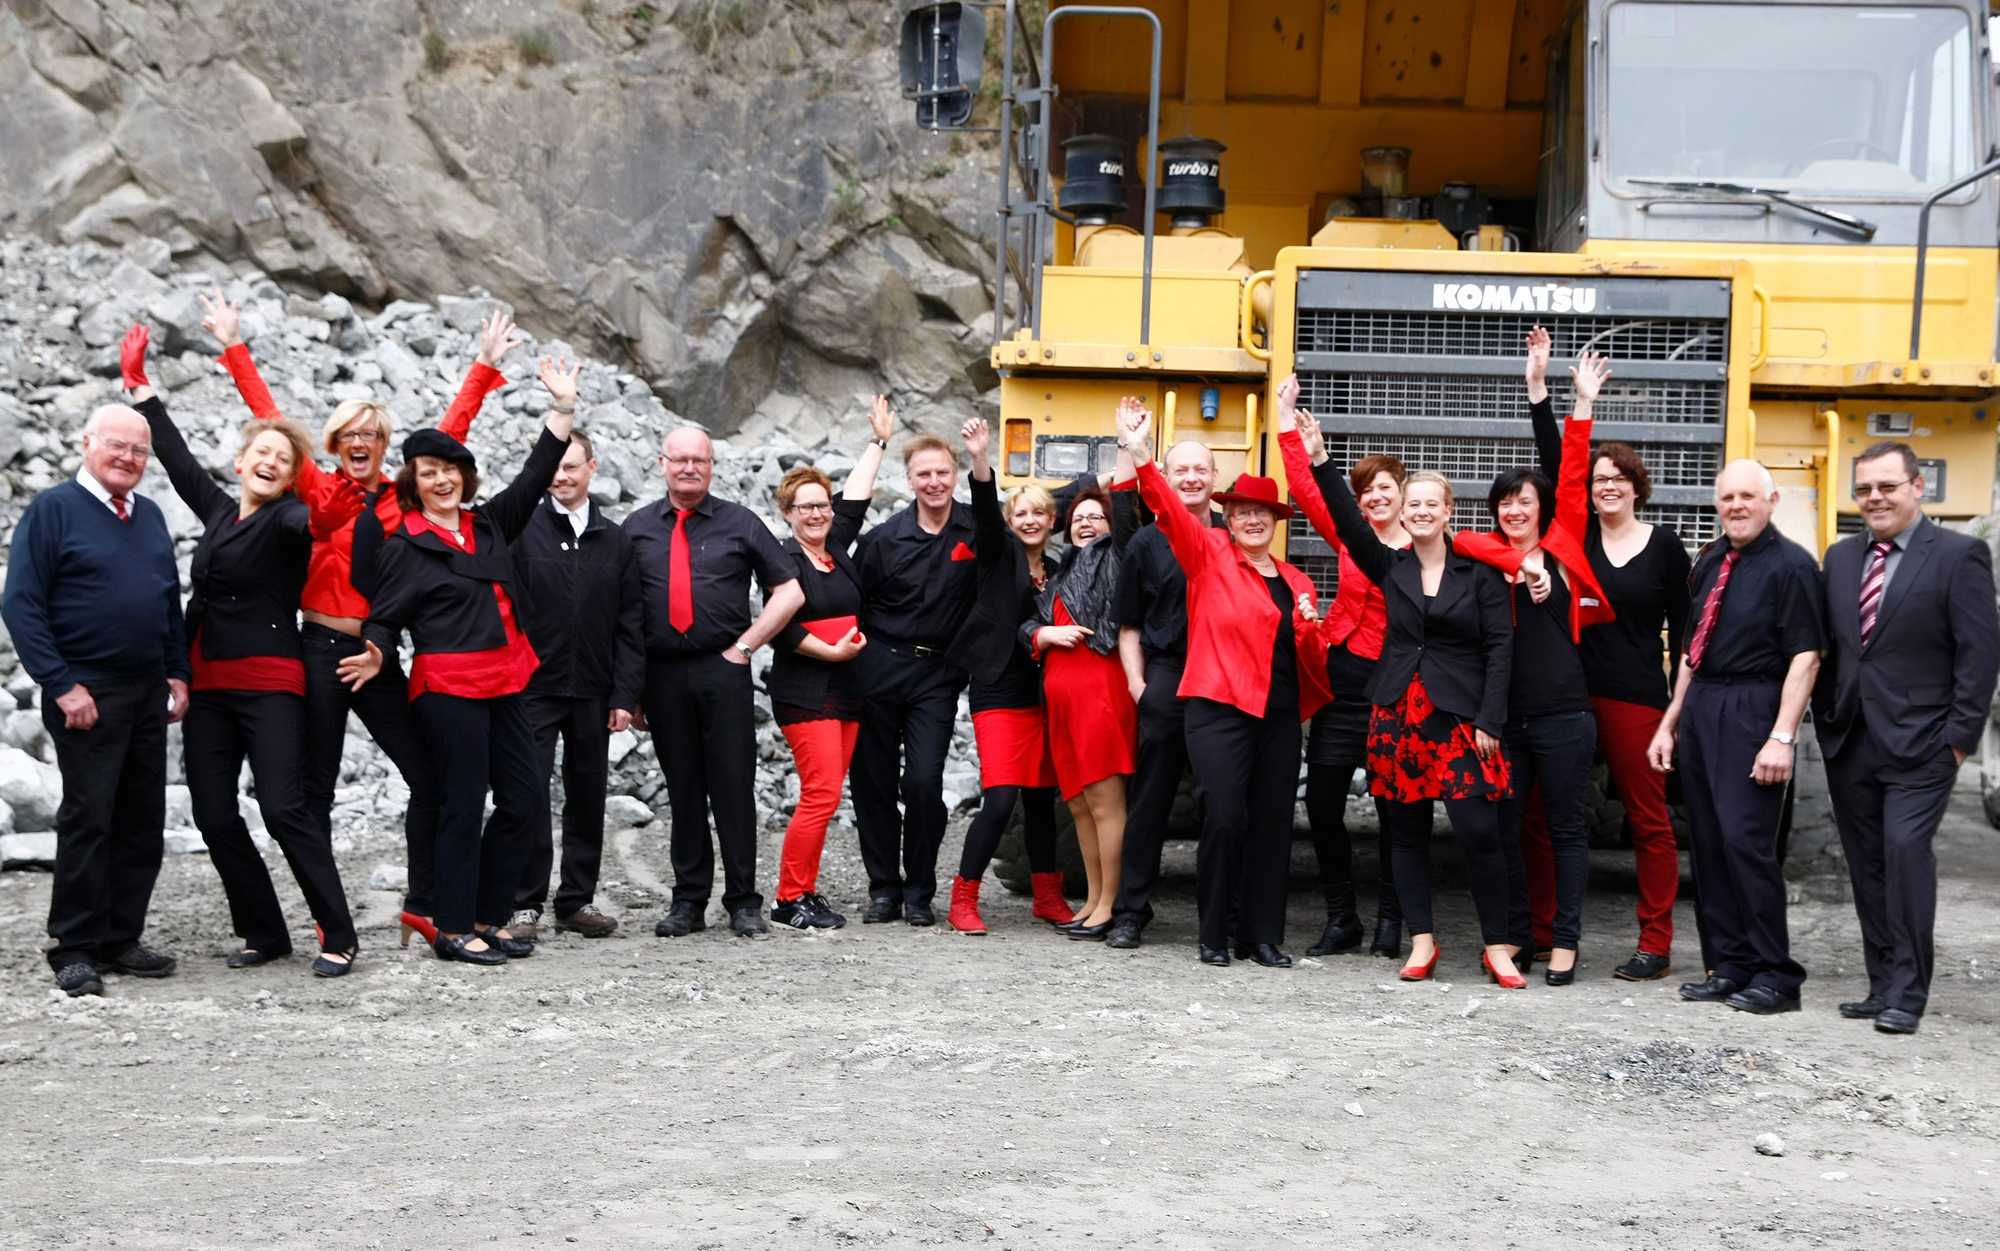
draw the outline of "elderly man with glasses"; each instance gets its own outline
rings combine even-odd
[[[57,859],[47,928],[55,945],[46,953],[59,987],[71,996],[102,993],[101,972],[161,978],[174,972],[176,959],[147,949],[140,940],[163,852],[167,728],[188,710],[190,673],[174,544],[159,506],[135,493],[151,453],[146,418],[130,407],[115,405],[97,409],[84,426],[81,467],[73,480],[38,494],[15,529],[1,612],[24,666],[42,690],[42,719],[55,745],[65,793],[57,815]]]

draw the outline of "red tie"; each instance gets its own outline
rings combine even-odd
[[[1689,669],[1699,669],[1716,621],[1718,617],[1723,595],[1740,552],[1733,548],[1724,557],[1719,574],[1706,602],[1695,634],[1688,651]]]
[[[1886,580],[1886,560],[1893,544],[1885,541],[1878,541],[1871,545],[1872,556],[1861,585],[1859,608],[1861,641],[1865,646],[1869,641],[1876,624],[1878,611]]]
[[[129,521],[130,517],[127,506],[126,497],[114,495],[110,497],[117,516],[121,521]]]
[[[689,550],[687,535],[687,521],[693,510],[677,510],[670,560],[669,599],[669,620],[674,629],[684,634],[690,631],[694,621]]]

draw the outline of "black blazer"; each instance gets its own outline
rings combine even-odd
[[[1497,571],[1449,549],[1436,598],[1427,610],[1420,563],[1414,549],[1384,546],[1361,513],[1344,475],[1330,475],[1318,479],[1341,539],[1358,568],[1384,592],[1387,626],[1383,649],[1368,684],[1368,696],[1375,705],[1392,705],[1407,689],[1413,676],[1420,674],[1432,703],[1498,738],[1506,725],[1514,643],[1514,626],[1506,583]]]
[[[794,538],[784,539],[779,547],[797,563],[799,584],[805,595],[805,602],[773,639],[774,660],[766,685],[771,702],[816,709],[822,706],[835,673],[854,662],[835,662],[802,655],[796,649],[809,634],[802,623],[835,615],[824,602],[821,572]],[[848,551],[861,528],[871,501],[836,498],[833,502],[834,517],[825,545],[837,571],[852,580],[858,596],[861,584],[860,572]]]
[[[984,480],[972,478],[969,485],[978,571],[972,608],[946,650],[946,659],[967,671],[975,681],[990,685],[1001,683],[1009,670],[1020,665],[1016,632],[1024,618],[1032,613],[1035,591],[1023,545],[1008,528],[1001,512],[997,476]]]
[[[362,635],[390,656],[406,628],[418,654],[475,651],[503,647],[507,639],[493,588],[496,584],[506,591],[522,623],[535,614],[528,583],[516,573],[508,546],[527,526],[553,478],[568,445],[545,428],[519,474],[508,486],[476,509],[461,509],[474,527],[474,552],[468,554],[434,533],[414,534],[402,527],[385,542],[378,562],[378,585]]]
[[[1847,536],[1830,547],[1824,559],[1828,647],[1812,700],[1822,752],[1832,758],[1865,725],[1899,767],[1914,767],[1928,762],[1947,746],[1971,753],[1980,746],[2000,666],[2000,617],[1996,617],[1994,576],[1990,554],[1984,542],[1925,521],[1916,528],[1880,603],[1874,632],[1865,648],[1860,641],[1860,586],[1873,537],[1865,533]]]
[[[644,673],[643,597],[635,549],[621,527],[607,519],[593,503],[583,534],[578,535],[569,519],[546,494],[511,547],[516,572],[532,608],[520,608],[521,624],[541,662],[530,683],[531,692],[557,697],[606,700],[608,708],[637,709]]]

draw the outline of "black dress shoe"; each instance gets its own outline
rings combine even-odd
[[[177,960],[173,957],[152,951],[139,944],[135,944],[110,960],[101,962],[99,966],[102,972],[115,972],[143,978],[161,978],[171,975],[177,967]]]
[[[1551,966],[1545,969],[1544,978],[1547,985],[1554,987],[1568,986],[1574,983],[1580,962],[1580,950],[1574,954],[1570,968],[1558,971]]]
[[[1107,947],[1124,950],[1137,949],[1142,945],[1142,926],[1137,920],[1130,918],[1114,919],[1112,927],[1105,940]]]
[[[246,949],[233,953],[226,959],[226,967],[233,969],[249,968],[268,963],[291,955],[291,949],[287,947],[279,950],[265,951]]]
[[[310,967],[313,975],[324,978],[334,978],[344,976],[352,971],[359,948],[342,953],[330,953],[345,956],[343,960],[330,959],[330,954],[323,952],[316,957]]]
[[[1115,922],[1108,920],[1097,925],[1070,927],[1065,932],[1067,937],[1072,940],[1081,941],[1105,941]]]
[[[1879,1017],[1887,1007],[1886,1002],[1873,994],[1861,1001],[1841,1003],[1837,1009],[1841,1016],[1850,1019],[1871,1019]]]
[[[901,919],[903,914],[903,905],[899,899],[887,898],[872,898],[862,918],[864,924],[872,924],[892,922]]]
[[[935,926],[937,922],[933,907],[927,902],[912,902],[904,904],[904,918],[912,927],[926,927]]]
[[[63,966],[56,974],[57,986],[72,998],[87,995],[102,995],[103,985],[97,967],[86,961],[78,960]]]
[[[1251,945],[1238,943],[1235,947],[1234,954],[1237,959],[1248,959],[1264,967],[1279,968],[1290,968],[1293,964],[1292,958],[1272,944],[1264,943]]]
[[[1671,974],[1670,957],[1640,950],[1635,952],[1629,959],[1614,969],[1613,976],[1617,979],[1636,982],[1656,980]]]
[[[1222,950],[1202,945],[1199,948],[1199,959],[1204,964],[1214,966],[1225,967],[1231,963],[1228,953]]]
[[[1885,1008],[1874,1019],[1874,1027],[1878,1032],[1907,1035],[1917,1032],[1921,1018],[1916,1014],[1901,1009]]]
[[[504,937],[498,934],[495,929],[478,930],[478,936],[490,947],[500,952],[507,958],[526,958],[534,955],[535,945],[532,941],[521,938],[509,936]]]
[[[1369,950],[1371,956],[1393,959],[1399,958],[1401,953],[1401,933],[1402,927],[1400,921],[1395,922],[1378,920]]]
[[[1797,996],[1787,996],[1768,986],[1750,986],[1728,997],[1724,1002],[1733,1009],[1760,1015],[1771,1015],[1801,1010],[1801,999]]]
[[[655,935],[661,937],[680,937],[704,930],[706,925],[702,906],[688,901],[679,901],[671,904],[666,913],[655,926]]]
[[[733,910],[730,915],[730,928],[733,934],[739,937],[752,937],[769,933],[769,928],[757,907],[746,907]]]
[[[1364,940],[1365,933],[1359,919],[1350,912],[1330,916],[1322,936],[1305,953],[1310,956],[1318,956],[1343,953],[1359,948]]]
[[[453,961],[490,966],[505,964],[508,960],[507,955],[489,944],[480,950],[472,950],[466,945],[476,937],[484,940],[484,935],[465,935],[455,938],[440,933],[433,944],[433,951],[440,960]]]
[[[1741,984],[1727,978],[1711,975],[1706,981],[1698,983],[1687,983],[1680,986],[1679,993],[1682,999],[1699,1002],[1723,1002],[1742,989]]]

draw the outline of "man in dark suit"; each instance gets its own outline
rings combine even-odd
[[[1983,542],[1928,522],[1919,507],[1926,487],[1911,447],[1887,440],[1868,447],[1854,463],[1854,492],[1868,530],[1833,544],[1824,560],[1829,648],[1813,700],[1836,819],[1850,873],[1870,983],[1866,999],[1839,1005],[1842,1016],[1874,1020],[1878,1032],[1914,1033],[1925,1008],[1933,965],[1936,871],[1932,843],[1961,762],[1980,743],[2000,667],[2000,629],[1990,553]]]

